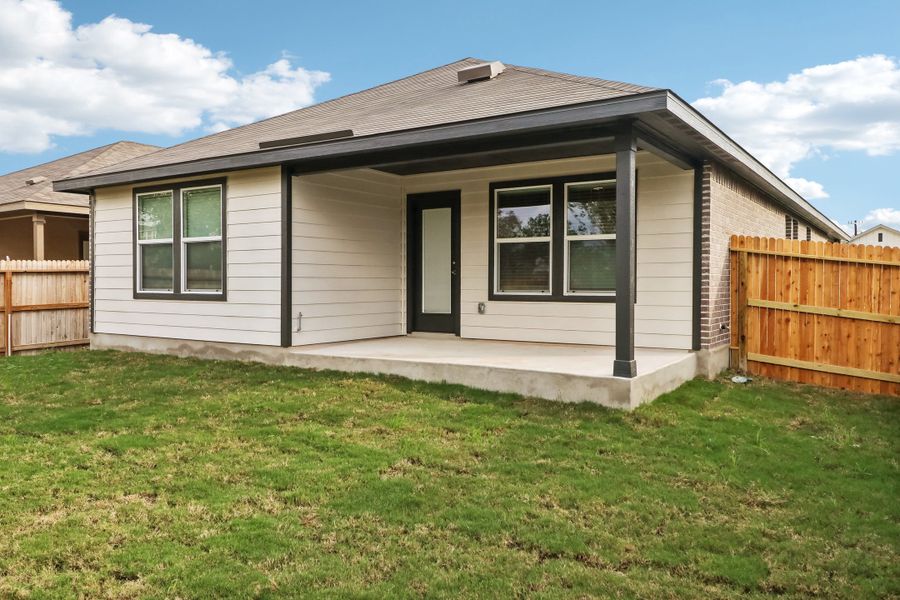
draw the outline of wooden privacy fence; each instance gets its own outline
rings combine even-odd
[[[23,261],[0,261],[0,316],[0,356],[7,355],[20,351],[88,344],[89,330],[89,261]]]
[[[751,373],[773,378],[876,393],[900,395],[900,248],[734,236],[731,240],[731,365]]]

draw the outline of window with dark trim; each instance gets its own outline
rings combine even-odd
[[[224,300],[226,296],[226,260],[225,248],[226,180],[214,179],[140,188],[133,190],[134,234],[134,298],[194,300]]]
[[[812,236],[811,233],[811,227],[807,226],[806,229],[806,241],[811,241]]]
[[[615,172],[562,177],[491,183],[489,205],[489,300],[611,302],[615,300],[616,194]]]
[[[878,242],[882,242],[884,241],[884,237],[882,232],[879,232],[877,235],[877,240]]]
[[[551,293],[552,223],[553,190],[551,185],[499,188],[495,193],[494,253],[496,260],[494,279],[495,292],[501,294],[523,294],[546,295]]]

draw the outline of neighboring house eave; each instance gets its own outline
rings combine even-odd
[[[65,215],[72,215],[85,216],[89,215],[90,210],[88,206],[75,206],[29,201],[19,201],[0,205],[0,213],[29,212],[54,213]]]
[[[547,133],[564,129],[571,132],[579,128],[607,126],[629,119],[648,135],[647,149],[662,154],[683,168],[689,168],[692,162],[718,160],[823,231],[838,239],[847,240],[849,236],[691,106],[670,90],[663,89],[593,102],[381,134],[201,159],[187,162],[159,165],[133,170],[82,176],[54,181],[53,190],[88,194],[95,188],[140,183],[148,181],[286,164],[302,172],[397,163],[422,154],[419,149],[432,147],[437,152],[452,153],[452,145],[486,139],[498,139],[504,136]]]

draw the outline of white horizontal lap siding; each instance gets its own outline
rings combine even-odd
[[[406,331],[403,309],[402,192],[398,177],[366,169],[294,177],[293,181],[292,296],[292,344],[301,345],[400,335]],[[297,331],[298,313],[302,313],[301,331]]]
[[[488,252],[489,242],[488,199],[490,183],[497,182],[615,171],[615,158],[611,155],[560,160],[412,176],[403,179],[406,193],[459,189],[461,194],[461,337],[525,341],[614,345],[615,308],[613,303],[538,302],[488,301]],[[635,343],[639,346],[690,349],[692,317],[693,172],[682,170],[651,154],[638,153],[637,264],[637,294]],[[487,303],[486,314],[477,314],[478,302]]]
[[[142,184],[138,186],[222,177],[227,177],[226,220],[227,301],[197,301],[137,300],[133,298],[133,230],[132,185],[97,190],[95,220],[95,332],[100,333],[207,341],[276,345],[280,343],[280,229],[281,205],[280,168],[267,168]]]

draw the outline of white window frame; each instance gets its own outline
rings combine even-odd
[[[161,189],[156,191],[139,193],[135,195],[136,199],[135,206],[135,217],[137,224],[135,231],[137,246],[136,269],[138,292],[145,293],[174,294],[175,280],[174,265],[174,253],[175,249],[174,245],[175,221],[174,217],[175,203],[175,199],[174,190]],[[162,239],[142,240],[140,237],[140,228],[141,198],[145,196],[152,196],[167,192],[171,195],[170,225],[173,237]],[[164,244],[169,244],[173,255],[173,271],[170,289],[147,289],[143,288],[143,279],[142,275],[143,261],[143,247],[147,245],[161,245]]]
[[[564,183],[564,220],[565,224],[563,246],[564,281],[563,296],[615,296],[616,290],[572,291],[569,284],[570,274],[570,259],[569,242],[571,238],[580,241],[607,240],[616,240],[616,234],[589,234],[583,235],[569,234],[568,225],[569,187],[608,183],[616,184],[616,179],[577,181]]]
[[[503,188],[495,188],[494,193],[493,211],[494,265],[493,282],[494,288],[493,293],[497,296],[552,296],[553,278],[553,216],[554,196],[552,184],[539,184],[535,185]],[[549,246],[548,264],[549,269],[548,278],[548,289],[544,291],[500,291],[499,280],[500,261],[499,256],[499,245],[511,243],[527,243],[530,242],[546,242]],[[550,231],[548,236],[530,237],[500,238],[498,234],[499,222],[499,194],[503,192],[529,190],[544,189],[548,190],[550,195],[549,210]]]
[[[224,264],[225,260],[224,243],[222,247],[222,263],[221,268],[222,280],[218,289],[207,289],[195,290],[187,287],[187,246],[192,243],[209,242],[222,242],[224,231],[224,187],[220,184],[212,184],[180,188],[179,204],[181,212],[180,219],[181,228],[180,237],[181,241],[180,256],[180,276],[181,290],[182,294],[206,295],[222,295],[224,288],[224,279],[225,275]],[[195,190],[204,190],[218,187],[220,194],[220,209],[219,213],[220,227],[220,235],[216,236],[187,237],[186,230],[187,223],[185,217],[186,204],[184,200],[184,193]]]

